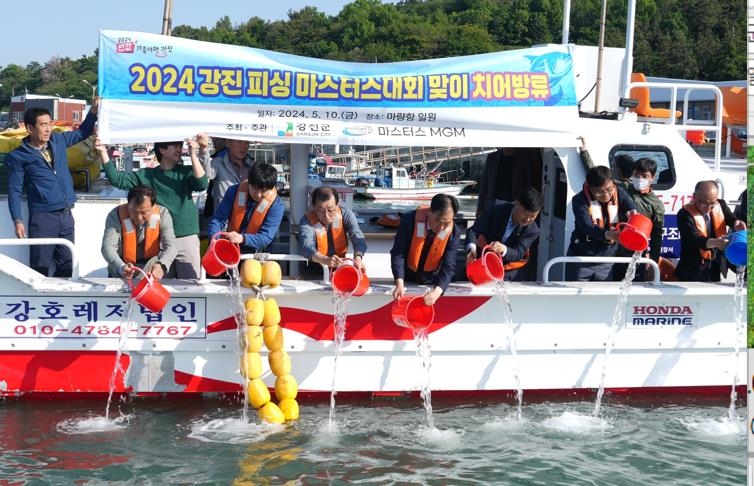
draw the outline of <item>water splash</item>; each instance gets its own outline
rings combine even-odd
[[[269,436],[284,430],[284,426],[277,424],[271,424],[264,422],[260,424],[251,423],[244,419],[220,418],[211,420],[203,419],[195,421],[191,424],[191,431],[188,435],[188,437],[204,442],[227,444],[246,444],[250,443],[261,442]]]
[[[516,387],[517,417],[519,421],[523,420],[522,408],[523,396],[523,392],[520,380],[520,375],[519,358],[517,352],[515,329],[512,317],[512,308],[505,283],[503,280],[496,282],[496,290],[498,298],[500,299],[503,307],[503,321],[509,333],[508,339],[511,352],[513,359],[513,374]]]
[[[416,328],[412,328],[417,349],[417,357],[421,360],[422,368],[422,378],[420,394],[426,411],[427,422],[429,429],[434,429],[434,423],[431,396],[431,385],[430,381],[431,363],[431,350],[428,338],[428,332],[426,328],[420,329]]]
[[[237,267],[233,266],[228,271],[230,282],[231,308],[234,313],[234,317],[237,327],[237,354],[239,365],[240,366],[242,362],[242,358],[246,351],[246,333],[245,310],[243,295],[241,289],[240,275]],[[248,422],[249,399],[248,381],[241,373],[243,393],[242,422]]]
[[[614,345],[616,335],[619,329],[622,328],[625,322],[625,315],[626,305],[632,282],[635,276],[639,260],[641,256],[642,251],[637,251],[633,255],[627,269],[626,274],[620,286],[619,291],[618,300],[615,308],[604,355],[599,387],[594,407],[593,416],[598,418],[604,391],[604,385],[607,368],[608,359]]]
[[[107,432],[122,430],[126,428],[132,415],[122,415],[111,420],[106,417],[96,416],[92,417],[68,419],[64,420],[57,424],[56,429],[58,432],[69,435],[78,435]]]
[[[543,421],[543,426],[547,428],[561,432],[579,434],[591,434],[597,432],[603,431],[612,427],[609,422],[594,415],[591,416],[569,411],[565,411],[559,416],[549,418]]]
[[[335,352],[333,366],[328,424],[328,431],[335,431],[334,415],[335,411],[335,397],[337,393],[336,382],[338,361],[342,353],[342,348],[346,329],[347,307],[350,295],[334,292],[334,318],[333,322],[334,328],[334,336]]]
[[[126,311],[123,318],[119,324],[119,332],[118,345],[115,357],[115,361],[109,382],[109,390],[104,419],[108,423],[110,420],[109,412],[115,387],[115,382],[118,371],[125,375],[125,372],[121,365],[120,360],[126,345],[132,322],[132,316],[135,305],[133,299],[128,299],[126,307]]]
[[[736,326],[736,332],[734,344],[734,364],[733,381],[730,394],[730,404],[728,410],[728,420],[733,421],[738,418],[735,409],[735,403],[737,398],[736,387],[738,383],[738,376],[740,353],[740,348],[739,343],[745,341],[746,319],[746,296],[745,273],[745,267],[738,266],[737,270],[734,297],[734,318]]]

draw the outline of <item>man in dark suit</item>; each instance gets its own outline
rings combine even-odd
[[[514,280],[519,273],[518,269],[524,266],[528,261],[531,247],[539,236],[539,227],[535,221],[543,205],[542,195],[535,189],[529,188],[520,192],[513,203],[505,202],[493,206],[486,210],[466,232],[466,260],[468,264],[480,256],[483,246],[490,244],[490,250],[502,257],[505,268],[505,280]]]
[[[746,224],[735,216],[724,201],[718,198],[718,188],[716,182],[711,180],[698,182],[695,188],[693,201],[683,206],[677,213],[677,221],[681,245],[680,258],[674,274],[681,281],[720,282],[722,271],[727,270],[722,254],[728,242],[726,238],[729,226],[739,230],[746,230]]]

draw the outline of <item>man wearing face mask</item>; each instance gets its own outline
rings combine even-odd
[[[638,212],[648,217],[652,222],[649,245],[649,258],[659,263],[661,247],[664,216],[664,205],[657,195],[653,192],[651,186],[657,171],[657,164],[653,159],[644,157],[635,161],[627,192],[636,205]],[[614,264],[613,269],[613,281],[622,281],[627,270],[628,264]],[[619,245],[616,256],[625,257],[631,257],[633,252]],[[640,266],[637,271],[635,280],[640,281],[646,280],[647,275],[644,268]]]

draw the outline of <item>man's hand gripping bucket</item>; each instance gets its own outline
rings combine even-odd
[[[410,295],[405,295],[392,303],[391,316],[396,325],[409,328],[413,331],[419,331],[427,328],[434,322],[434,307],[425,304],[424,300],[424,296]]]
[[[228,233],[216,233],[213,237],[207,250],[202,259],[202,265],[208,275],[213,276],[218,276],[239,263],[240,259],[240,250],[238,245],[231,242],[225,238],[219,238],[219,236],[223,236]]]
[[[634,252],[639,251],[643,251],[647,249],[652,228],[652,220],[640,213],[635,213],[630,216],[628,222],[624,223],[618,223],[616,227],[620,232],[618,238],[620,244],[629,250]]]
[[[351,259],[345,259],[341,265],[333,272],[331,280],[334,289],[339,293],[354,296],[363,296],[369,287],[370,282],[366,274],[355,266],[355,262]]]
[[[747,262],[747,234],[746,230],[739,230],[728,235],[728,239],[729,241],[725,249],[725,256],[729,262],[736,266],[745,266]]]
[[[467,276],[474,285],[482,285],[497,281],[502,281],[504,277],[504,266],[500,256],[489,250],[490,244],[483,248],[481,258],[475,260],[466,266],[466,270]]]
[[[155,313],[161,312],[170,298],[170,293],[163,287],[159,281],[150,275],[146,274],[140,267],[134,267],[134,269],[142,273],[143,277],[139,283],[134,287],[130,278],[128,283],[132,290],[131,294],[131,298],[135,300],[141,305]]]

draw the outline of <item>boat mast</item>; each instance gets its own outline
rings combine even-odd
[[[629,0],[627,10],[626,36],[625,47],[625,52],[623,66],[623,78],[619,93],[622,97],[631,80],[631,75],[633,71],[633,54],[634,32],[635,24],[636,0]]]
[[[570,8],[571,0],[564,0],[563,14],[562,37],[562,44],[567,45],[569,41],[570,14]]]
[[[606,16],[607,0],[602,0],[602,4],[600,22],[598,52],[597,65],[596,84],[595,97],[594,112],[596,113],[600,112],[599,105],[601,91],[602,71],[602,64],[604,49],[604,43]]]
[[[164,7],[163,19],[161,35],[171,36],[172,24],[172,7],[173,3],[172,0],[165,0]]]

